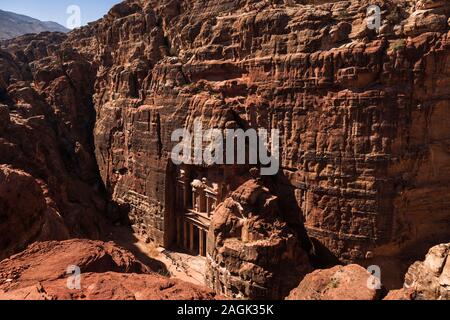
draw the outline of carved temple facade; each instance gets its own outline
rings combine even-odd
[[[224,180],[224,174],[223,169],[219,168],[213,169],[208,169],[200,167],[188,166],[180,166],[177,171],[177,180],[175,190],[176,243],[178,247],[194,255],[206,256],[207,244],[207,236],[210,225],[212,215],[218,204],[222,202],[228,190]]]

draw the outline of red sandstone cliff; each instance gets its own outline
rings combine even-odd
[[[278,197],[279,215],[285,226],[320,264],[336,258],[342,262],[357,262],[364,265],[379,264],[390,274],[392,283],[398,283],[408,264],[422,256],[432,245],[449,241],[450,213],[450,130],[447,124],[450,91],[449,25],[450,7],[446,1],[378,1],[382,11],[382,25],[379,33],[369,29],[364,19],[369,1],[274,1],[238,0],[216,1],[130,1],[115,6],[102,20],[67,35],[46,33],[3,42],[0,54],[0,180],[12,187],[0,187],[1,231],[10,225],[25,226],[18,237],[2,233],[0,240],[0,259],[23,249],[35,240],[62,239],[77,236],[100,237],[103,216],[118,220],[128,216],[137,232],[161,245],[172,246],[176,239],[174,194],[177,170],[170,161],[172,131],[177,128],[190,128],[195,117],[201,118],[204,126],[223,129],[228,127],[279,129],[281,133],[281,172],[270,181],[272,194]],[[16,207],[17,199],[25,199],[30,206]],[[23,184],[32,186],[23,192]]]
[[[369,256],[396,255],[420,243],[425,245],[449,237],[446,228],[436,227],[448,222],[448,130],[444,119],[448,103],[448,6],[441,2],[432,5],[419,3],[384,1],[382,7],[385,16],[380,36],[365,28],[366,1],[336,1],[313,6],[238,1],[198,3],[194,1],[164,2],[127,2],[115,7],[106,18],[88,29],[96,38],[85,30],[70,35],[69,42],[81,38],[95,48],[99,64],[94,96],[97,115],[95,130],[96,155],[102,177],[114,199],[129,204],[134,222],[141,231],[159,243],[169,245],[173,232],[170,228],[172,172],[168,155],[171,149],[170,134],[174,128],[191,126],[193,117],[200,116],[205,125],[221,128],[237,119],[251,127],[278,128],[282,133],[282,171],[276,179],[291,224],[304,222],[310,235],[343,260],[359,260]],[[433,23],[424,23],[424,16]]]

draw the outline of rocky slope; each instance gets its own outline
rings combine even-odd
[[[305,277],[297,288],[293,289],[286,300],[378,300],[384,297],[384,300],[450,300],[450,273],[449,252],[450,244],[440,244],[430,249],[424,261],[418,261],[411,265],[404,278],[405,280],[403,288],[390,291],[385,295],[386,292],[382,282],[383,277],[381,273],[381,279],[376,278],[363,268],[358,265],[337,266],[329,269],[321,270],[316,270]]]
[[[382,296],[382,287],[379,282],[365,269],[358,265],[350,265],[346,266],[337,266],[330,269],[322,270],[317,270],[307,275],[302,281],[298,287],[291,291],[286,300],[379,300]]]
[[[42,21],[23,15],[18,14],[11,12],[0,10],[0,40],[4,39],[8,39],[20,36],[26,34],[34,33],[38,33],[46,31],[59,32],[67,32],[70,30],[57,23],[49,21]]]
[[[92,132],[95,116],[92,104],[92,90],[94,79],[88,77],[93,69],[92,65],[71,48],[64,49],[60,47],[66,36],[58,33],[42,33],[38,36],[30,35],[4,42],[8,49],[0,51],[0,159],[3,181],[7,181],[2,193],[2,228],[8,230],[1,239],[0,258],[5,258],[9,253],[19,251],[35,240],[53,240],[77,237],[99,238],[104,214],[108,209],[93,150],[94,146]],[[12,237],[9,232],[21,235]],[[24,211],[17,203],[25,207]]]
[[[413,292],[414,299],[421,300],[450,300],[450,243],[449,243],[436,246],[430,249],[424,261],[415,262],[409,269],[405,277],[404,292]]]
[[[169,299],[173,300],[210,299],[216,297],[214,293],[206,289],[180,281],[166,278],[153,272],[133,257],[131,253],[111,243],[104,243],[99,241],[77,240],[71,240],[60,242],[45,242],[34,244],[20,254],[4,260],[0,264],[0,300],[113,300],[156,300]],[[80,288],[69,288],[68,283],[72,284],[69,278],[69,266],[78,266],[81,272]]]
[[[16,252],[24,249],[29,242],[48,239],[61,240],[69,238],[69,233],[61,218],[57,212],[47,204],[42,185],[33,177],[25,172],[2,165],[0,168],[0,210],[1,222],[0,227],[1,237],[0,241],[1,245],[0,261]]]
[[[287,227],[286,223],[282,221],[282,215],[278,206],[279,199],[263,186],[262,181],[249,180],[240,187],[216,209],[209,234],[206,280],[210,287],[227,296],[239,299],[283,299],[296,284],[301,279],[312,269],[307,253],[301,248],[301,241],[295,233]]]
[[[450,131],[447,124],[450,90],[449,27],[450,5],[445,1],[377,1],[382,10],[382,24],[378,33],[367,27],[366,11],[370,1],[286,1],[226,0],[144,1],[128,0],[114,7],[104,19],[67,35],[46,33],[3,42],[0,53],[0,147],[1,179],[15,179],[18,186],[28,179],[33,186],[28,197],[35,208],[29,216],[8,205],[1,220],[19,224],[23,218],[29,226],[18,239],[2,239],[0,250],[10,253],[19,251],[35,240],[78,236],[97,237],[101,234],[102,216],[118,221],[129,217],[136,231],[166,248],[175,242],[174,186],[177,171],[169,158],[173,145],[170,134],[177,128],[192,128],[195,118],[201,118],[204,128],[256,128],[279,129],[281,133],[281,172],[264,183],[277,200],[278,212],[273,234],[294,239],[320,266],[337,261],[380,265],[385,274],[394,274],[392,283],[399,284],[407,265],[421,257],[432,245],[449,241],[450,213]],[[241,263],[228,263],[225,258],[225,272],[239,277],[231,291],[257,283],[257,271],[245,276],[233,268]],[[22,196],[15,188],[1,192],[2,203],[11,203]],[[217,231],[234,225],[218,217],[208,237],[215,239]],[[226,240],[217,242],[209,250],[213,260],[226,246]],[[306,261],[300,253],[289,258],[301,268]],[[247,241],[243,235],[232,235],[238,246],[245,246]],[[266,255],[254,263],[265,269]],[[208,272],[217,275],[224,272],[212,266]],[[240,176],[243,184],[252,177]],[[257,294],[252,288],[246,295]]]
[[[450,286],[450,244],[440,244],[430,249],[424,261],[418,261],[411,265],[404,278],[405,280],[403,288],[391,291],[386,294],[382,281],[383,277],[377,278],[371,274],[365,269],[358,265],[337,266],[329,269],[321,270],[316,270],[305,277],[301,282],[299,286],[292,290],[286,300],[378,300],[384,297],[384,300],[450,300]]]

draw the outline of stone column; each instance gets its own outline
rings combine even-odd
[[[183,231],[183,219],[182,217],[178,217],[176,218],[177,226],[177,243],[178,247],[182,247],[183,245],[183,240],[184,242],[183,236],[184,232]]]
[[[205,232],[201,229],[199,229],[199,254],[202,256],[206,256],[206,253],[204,244],[205,236]]]
[[[184,231],[183,235],[184,239],[184,248],[187,249],[189,248],[189,240],[188,236],[189,232],[188,227],[188,223],[185,219],[184,224]]]
[[[194,252],[195,248],[194,237],[194,231],[195,226],[191,223],[190,224],[190,248],[191,252]]]
[[[209,211],[211,211],[210,208],[210,200],[211,200],[209,196],[207,194],[206,199],[206,212],[208,217],[209,217],[211,212]]]
[[[192,192],[192,197],[193,201],[192,204],[194,211],[198,211],[198,200],[197,193],[194,189]]]

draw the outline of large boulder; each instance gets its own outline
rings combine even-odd
[[[26,172],[3,165],[0,165],[0,260],[1,260],[26,248],[32,241],[54,239],[62,240],[68,237],[68,232],[59,215],[48,203],[45,195],[46,191],[44,185]]]
[[[419,300],[450,300],[450,243],[445,244],[441,244],[431,248],[423,262],[419,261],[414,263],[409,269],[405,277],[405,281],[404,288],[414,292],[414,299]]]
[[[306,252],[301,248],[298,236],[282,219],[282,214],[278,207],[278,198],[271,194],[269,190],[256,180],[249,180],[232,193],[215,211],[208,236],[208,253],[206,279],[209,286],[229,297],[243,299],[283,299],[296,284],[312,269]]]
[[[298,287],[293,290],[286,300],[377,300],[381,298],[382,289],[378,281],[367,270],[360,266],[354,264],[346,266],[337,266],[330,269],[321,270],[317,270],[307,275],[303,280]]]

